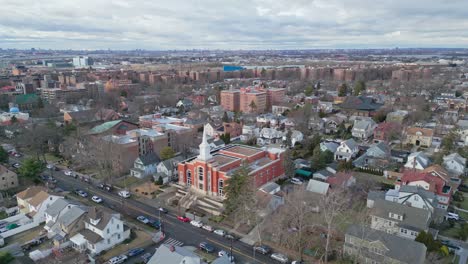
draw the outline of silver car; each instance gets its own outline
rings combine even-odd
[[[271,258],[281,263],[287,263],[289,261],[286,255],[279,253],[273,253],[271,256]]]

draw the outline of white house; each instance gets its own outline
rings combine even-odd
[[[347,161],[351,160],[351,158],[355,157],[359,151],[357,143],[352,139],[348,139],[348,140],[341,142],[337,149],[335,153],[335,160],[343,160]]]
[[[398,189],[392,189],[388,190],[385,194],[385,200],[402,204],[412,207],[423,209],[429,211],[431,215],[432,215],[437,207],[437,198],[435,194],[421,187],[408,185],[404,185]]]
[[[372,119],[368,118],[364,119],[357,119],[354,121],[354,125],[352,131],[352,136],[356,138],[363,139],[367,139],[373,135],[374,130],[377,126],[377,125]]]
[[[443,157],[443,165],[448,171],[457,175],[458,176],[464,174],[466,171],[466,159],[457,153],[453,153],[451,154]]]
[[[199,264],[203,263],[198,255],[197,255],[192,251],[180,246],[175,245],[161,244],[156,250],[155,254],[151,258],[148,262],[148,264],[158,264],[162,263],[167,264]]]
[[[85,228],[69,239],[72,243],[72,247],[81,252],[88,249],[93,254],[98,254],[103,251],[111,248],[129,238],[130,234],[130,229],[124,225],[124,223],[120,218],[120,214],[108,212],[96,207],[91,207],[88,212],[85,218]]]
[[[33,221],[37,223],[41,223],[46,221],[45,211],[57,200],[64,197],[55,195],[49,194],[46,189],[42,187],[38,187],[34,186],[27,189],[17,194],[17,202],[21,212],[27,214]]]
[[[296,143],[302,142],[303,138],[303,133],[297,130],[292,130],[291,137],[291,147],[294,147]],[[287,140],[287,136],[285,133],[283,136],[283,141],[285,141]]]
[[[147,154],[139,157],[135,160],[134,164],[134,168],[131,169],[131,175],[138,178],[143,178],[156,173],[157,171],[157,164],[158,164],[160,160],[158,156],[155,153],[151,152]]]
[[[282,142],[284,133],[281,131],[274,128],[263,128],[260,132],[260,136],[257,140],[257,144],[260,145],[264,145],[280,143]]]
[[[415,152],[410,154],[408,157],[406,164],[403,166],[406,168],[412,169],[423,170],[429,166],[430,164],[431,163],[429,158],[423,152],[419,151],[420,152]]]

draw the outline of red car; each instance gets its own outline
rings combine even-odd
[[[177,219],[183,222],[189,222],[192,220],[190,218],[183,216],[177,216]]]

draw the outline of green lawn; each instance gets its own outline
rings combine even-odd
[[[440,234],[444,236],[450,237],[458,239],[458,235],[461,227],[460,224],[456,223],[455,223],[454,227],[443,230],[440,231]]]
[[[362,172],[354,172],[353,174],[357,181],[364,181],[370,179],[371,179],[376,182],[380,183],[391,184],[393,185],[394,184],[394,180],[390,180],[385,178],[385,177],[378,175],[371,174]]]

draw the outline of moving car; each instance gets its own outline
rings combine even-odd
[[[200,227],[199,228],[203,226],[203,223],[201,221],[193,220],[189,223],[192,225],[196,227]]]
[[[214,230],[213,233],[214,233],[221,236],[225,236],[226,235],[226,231],[225,231],[221,229],[216,229],[218,230]]]
[[[215,248],[210,244],[206,242],[201,242],[199,245],[199,249],[208,253],[213,253],[215,250]]]
[[[144,216],[141,215],[137,217],[137,220],[145,224],[148,224],[150,222],[149,219]]]
[[[162,207],[161,206],[158,210],[163,213],[166,214],[168,213],[168,210]]]
[[[290,180],[292,184],[298,185],[302,185],[303,183],[301,179],[297,178],[293,178]]]
[[[230,234],[226,234],[224,237],[229,240],[238,240],[238,237],[234,236],[236,235]]]
[[[99,184],[98,187],[99,188],[103,190],[105,190],[109,192],[112,190],[112,186],[107,184]]]
[[[98,196],[93,196],[91,199],[92,201],[98,203],[102,203],[103,201],[103,199]]]
[[[189,222],[192,220],[190,218],[183,216],[177,216],[177,219],[183,222]]]
[[[131,257],[139,255],[143,253],[144,251],[144,249],[142,248],[136,248],[132,249],[127,253],[128,257]]]
[[[121,190],[123,191],[119,191],[118,194],[118,195],[124,198],[129,198],[130,196],[130,192],[126,190]]]
[[[125,255],[119,255],[121,256],[117,256],[112,258],[107,262],[110,264],[119,264],[124,262],[129,258]]]
[[[287,263],[289,261],[286,255],[279,253],[273,253],[270,257],[275,260],[281,263]]]
[[[201,227],[205,230],[210,231],[208,232],[213,232],[214,230],[214,228],[212,226],[208,225],[204,225]]]
[[[258,245],[260,246],[256,246],[252,249],[256,252],[258,252],[264,255],[265,255],[271,252],[271,248],[267,247],[269,246],[262,245]]]

